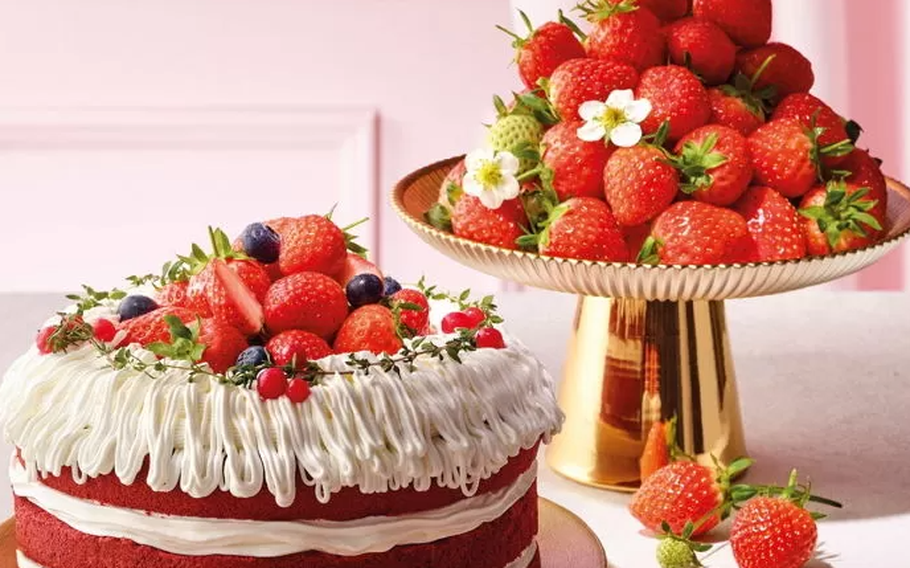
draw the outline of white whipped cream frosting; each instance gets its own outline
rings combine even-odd
[[[190,556],[227,555],[272,558],[313,550],[343,556],[386,552],[396,546],[427,543],[469,532],[500,517],[528,492],[536,478],[536,463],[505,488],[462,500],[441,508],[396,516],[376,516],[348,521],[263,521],[186,517],[149,513],[139,510],[107,506],[74,497],[46,486],[39,481],[30,481],[26,471],[14,457],[9,468],[14,494],[28,500],[81,533],[102,537],[122,538],[171,553]]]
[[[313,488],[322,503],[343,487],[358,487],[364,493],[384,492],[410,486],[424,491],[433,485],[461,489],[467,497],[475,494],[479,483],[497,472],[511,457],[558,432],[564,418],[555,401],[551,377],[536,358],[513,337],[508,337],[505,350],[485,349],[463,354],[463,363],[422,358],[414,372],[403,370],[401,376],[375,368],[349,376],[327,376],[302,405],[283,398],[263,402],[255,390],[222,384],[210,377],[199,376],[191,383],[183,370],[171,370],[154,379],[130,369],[114,370],[89,345],[58,355],[40,355],[34,346],[12,364],[0,385],[0,424],[7,440],[20,449],[30,480],[40,475],[58,475],[69,466],[75,481],[114,473],[123,484],[133,484],[147,459],[150,468],[144,481],[155,491],[168,492],[177,488],[198,499],[221,489],[241,498],[254,496],[265,486],[280,506],[290,506],[295,499],[297,478]],[[325,369],[346,370],[343,354],[319,361]],[[153,358],[149,352],[136,348],[139,356]],[[429,340],[445,341],[444,335]]]

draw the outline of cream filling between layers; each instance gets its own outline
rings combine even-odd
[[[231,555],[270,558],[313,550],[343,556],[384,552],[401,545],[426,543],[466,533],[501,516],[529,491],[537,476],[536,462],[511,485],[498,491],[464,499],[442,508],[394,517],[377,516],[349,521],[266,521],[181,517],[108,506],[70,496],[29,478],[28,473],[13,455],[10,472],[13,491],[76,530],[92,536],[122,538],[168,552],[188,556]]]
[[[75,482],[113,473],[123,484],[134,484],[146,463],[149,469],[143,480],[155,491],[167,492],[178,489],[197,499],[222,490],[238,497],[253,497],[265,486],[285,508],[294,502],[298,480],[312,487],[322,503],[343,487],[356,487],[368,494],[408,487],[425,490],[433,485],[461,489],[466,496],[474,495],[480,482],[496,473],[512,457],[558,431],[564,418],[556,403],[551,378],[541,364],[518,340],[507,336],[507,349],[484,349],[462,354],[463,365],[449,360],[421,359],[414,370],[404,369],[400,376],[375,367],[346,376],[339,372],[349,371],[344,354],[320,360],[322,367],[340,373],[325,377],[305,403],[295,405],[287,397],[263,402],[254,389],[239,388],[202,375],[190,383],[186,369],[171,370],[153,378],[131,369],[114,370],[88,345],[57,355],[40,355],[34,347],[12,364],[0,385],[0,420],[6,439],[19,449],[30,475],[58,475],[68,466]],[[111,315],[107,306],[86,313],[86,321]],[[152,353],[133,345],[134,353],[150,363],[156,360]],[[433,336],[427,339],[441,345],[449,336]]]

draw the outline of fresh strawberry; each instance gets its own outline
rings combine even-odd
[[[301,272],[284,278],[274,283],[267,293],[263,305],[267,329],[273,334],[292,329],[298,329],[311,332],[324,338],[328,338],[338,330],[348,314],[348,302],[344,291],[338,283],[324,274],[313,272]]]
[[[734,462],[728,467],[720,470],[688,461],[676,461],[658,470],[642,482],[629,507],[633,516],[647,528],[661,533],[665,522],[674,533],[683,533],[687,523],[694,523],[693,536],[701,535],[709,531],[728,515],[736,498],[730,494],[731,479],[751,465],[751,460],[743,459]]]
[[[584,123],[580,121],[565,121],[554,126],[544,135],[542,143],[543,153],[542,159],[543,165],[553,171],[552,185],[560,202],[574,197],[592,197],[603,198],[603,170],[614,148],[601,142],[585,142],[578,137],[577,132]]]
[[[495,123],[491,125],[487,135],[487,144],[495,151],[507,151],[520,158],[519,174],[526,172],[536,165],[536,157],[533,159],[525,155],[528,151],[537,149],[543,135],[543,126],[534,116],[518,114],[510,114],[498,118]]]
[[[344,288],[349,281],[357,275],[366,273],[373,274],[382,279],[384,278],[382,273],[377,266],[373,263],[354,253],[349,252],[346,257],[344,266],[341,271],[333,278]]]
[[[698,75],[709,85],[718,85],[726,82],[733,72],[736,58],[736,47],[723,30],[710,20],[695,18],[688,18],[677,21],[663,30],[666,35],[670,60],[674,64],[687,67]]]
[[[451,221],[454,235],[478,242],[509,249],[517,249],[516,240],[524,234],[523,226],[528,222],[521,201],[517,199],[507,200],[497,209],[490,209],[483,205],[479,198],[465,194],[458,200],[452,213]]]
[[[658,421],[653,423],[649,430],[641,457],[639,458],[640,478],[643,482],[656,472],[666,466],[670,463],[670,444],[668,444],[668,431],[667,424],[662,421]]]
[[[736,201],[748,187],[752,177],[752,168],[748,140],[738,132],[725,126],[710,125],[695,130],[679,141],[675,149],[677,156],[672,160],[681,173],[682,181],[680,188],[682,192],[693,196],[696,200],[717,205],[726,206]]]
[[[852,150],[852,146],[836,145],[823,148],[818,145],[819,130],[805,127],[798,119],[786,118],[772,121],[757,129],[749,138],[755,179],[758,184],[769,186],[777,190],[786,197],[793,198],[802,196],[818,182],[823,158],[842,155]]]
[[[824,129],[818,136],[818,145],[823,148],[842,147],[852,149],[852,144],[846,130],[846,122],[825,103],[816,97],[807,93],[796,93],[788,96],[779,103],[772,116],[772,120],[788,118],[799,120],[802,125],[807,128],[819,128]],[[826,166],[833,167],[843,163],[847,156],[836,152],[825,157],[824,162]]]
[[[622,234],[608,205],[601,200],[590,197],[575,197],[554,208],[546,222],[543,232],[534,238],[538,241],[540,254],[554,257],[613,262],[629,262],[630,256]]]
[[[665,121],[669,121],[670,126],[667,138],[670,142],[676,142],[690,132],[708,123],[711,116],[711,107],[707,92],[697,77],[686,68],[673,65],[650,68],[642,73],[640,81],[635,91],[636,98],[650,100],[653,110],[641,124],[644,131],[649,134],[656,133]]]
[[[212,319],[203,320],[199,329],[198,342],[206,346],[203,352],[201,361],[207,363],[217,373],[223,373],[234,364],[239,354],[249,346],[246,337],[234,327]]]
[[[177,316],[184,324],[197,321],[198,315],[189,309],[173,307],[163,307],[146,314],[123,322],[118,325],[118,331],[126,331],[125,336],[120,345],[127,345],[133,343],[137,343],[144,346],[157,342],[169,342],[171,338],[170,328],[164,318],[169,315]]]
[[[714,21],[738,45],[745,47],[757,47],[767,43],[771,35],[772,25],[772,0],[693,0],[692,9],[694,16]]]
[[[811,513],[789,499],[778,497],[761,496],[753,499],[744,505],[735,517],[730,534],[730,544],[737,563],[741,568],[800,568],[811,559],[815,550],[818,538],[816,523]]]
[[[287,330],[276,335],[267,342],[266,348],[274,364],[280,366],[290,365],[294,361],[296,370],[301,370],[305,368],[307,362],[324,358],[332,354],[332,349],[324,339],[310,332],[299,330]]]
[[[716,124],[726,126],[735,130],[747,137],[765,122],[765,114],[760,105],[754,104],[742,97],[731,88],[727,89],[728,85],[707,90],[712,111],[710,122]]]
[[[643,224],[653,219],[663,211],[673,202],[679,188],[678,172],[666,162],[666,158],[662,151],[654,147],[640,146],[617,149],[609,159],[604,172],[605,196],[619,225],[629,227]]]
[[[563,121],[570,121],[579,119],[578,109],[582,103],[593,100],[606,101],[612,91],[634,89],[639,80],[639,75],[633,66],[617,61],[582,58],[570,60],[559,66],[550,78],[548,89],[549,100]]]
[[[273,227],[281,236],[282,240],[279,261],[281,271],[285,276],[301,272],[318,272],[331,276],[341,271],[346,255],[346,242],[344,232],[327,217],[318,215],[309,215],[299,218],[281,231]]]
[[[859,186],[851,182],[833,181],[824,186],[819,186],[806,193],[800,205],[799,213],[806,218],[801,221],[806,238],[809,254],[819,256],[862,248],[873,244],[884,227],[885,219],[873,213],[883,214],[876,201],[870,194],[870,188]]]
[[[156,291],[155,298],[156,302],[162,306],[183,307],[193,309],[187,293],[189,284],[189,281],[176,281],[168,284]]]
[[[845,162],[840,165],[841,170],[852,172],[845,181],[857,186],[869,188],[868,198],[877,202],[876,206],[868,212],[872,215],[883,222],[886,218],[888,196],[887,181],[881,169],[880,162],[871,156],[868,151],[856,148],[847,158]],[[881,236],[882,231],[870,231],[870,235],[877,239]]]
[[[652,12],[663,22],[671,22],[679,19],[685,16],[689,9],[689,0],[638,0],[638,4],[642,7],[648,9]],[[614,4],[623,0],[609,0]]]
[[[411,332],[416,334],[427,325],[429,316],[429,306],[427,298],[422,292],[414,289],[402,289],[391,296],[391,306],[397,311],[400,324],[407,327]],[[411,304],[419,309],[410,309],[401,306],[404,304]]]
[[[548,22],[535,29],[524,12],[518,11],[527,27],[529,35],[525,37],[520,36],[501,26],[496,26],[513,38],[513,46],[517,51],[516,58],[519,74],[524,84],[530,89],[537,89],[540,78],[549,78],[558,66],[571,59],[586,57],[586,52],[571,27],[564,23]]]
[[[222,323],[235,327],[246,335],[252,335],[261,331],[264,317],[262,307],[255,295],[234,270],[230,269],[226,262],[220,259],[213,259],[210,263],[213,273],[213,278],[208,288],[208,304],[215,319]]]
[[[664,63],[666,50],[665,39],[660,29],[660,21],[650,10],[639,5],[637,0],[588,0],[576,6],[592,24],[586,43],[588,55],[596,59],[625,62],[635,67],[639,72]]]
[[[756,81],[755,88],[760,89],[773,86],[778,100],[791,94],[808,92],[814,84],[815,80],[811,62],[793,47],[782,43],[771,43],[749,51],[740,52],[737,56],[736,68],[740,72],[752,78],[767,61],[767,65]]]
[[[388,308],[377,304],[371,304],[357,309],[350,314],[339,330],[334,343],[335,352],[343,353],[367,351],[377,354],[395,354],[402,348],[402,341],[397,332],[394,315]]]
[[[806,242],[801,226],[801,218],[789,200],[773,189],[765,187],[752,187],[733,205],[733,209],[745,218],[749,234],[743,244],[744,248],[737,258],[738,262],[770,262],[799,259],[806,256]]]
[[[654,221],[651,234],[657,247],[657,253],[661,262],[665,264],[684,265],[715,265],[734,261],[737,250],[737,246],[748,233],[745,221],[739,214],[731,210],[696,201],[683,201],[671,206]]]

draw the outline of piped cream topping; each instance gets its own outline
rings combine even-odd
[[[150,465],[145,481],[155,492],[178,489],[198,499],[221,489],[239,497],[253,497],[265,486],[281,506],[290,506],[295,498],[298,478],[313,488],[322,503],[343,487],[359,487],[363,493],[384,492],[410,486],[423,491],[433,485],[461,489],[466,496],[474,495],[481,480],[489,478],[518,453],[558,432],[563,416],[556,405],[551,378],[538,360],[515,339],[508,336],[506,350],[483,349],[463,354],[463,364],[422,358],[415,371],[384,372],[376,367],[350,375],[328,375],[304,404],[294,404],[287,397],[263,402],[255,391],[224,384],[211,377],[199,376],[191,383],[185,371],[173,369],[153,378],[131,369],[114,370],[88,345],[60,355],[41,356],[34,347],[14,362],[0,384],[0,420],[6,439],[20,449],[29,476],[56,475],[69,466],[76,482],[113,473],[123,484],[134,484],[144,463]],[[332,371],[346,371],[345,356],[333,356],[319,362]],[[152,357],[150,353],[137,349],[139,356]],[[444,341],[443,335],[429,340]]]

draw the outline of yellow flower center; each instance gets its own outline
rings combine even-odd
[[[503,176],[498,165],[494,161],[484,160],[481,165],[480,168],[476,171],[475,176],[476,181],[482,185],[486,189],[494,189],[501,183]]]
[[[608,107],[600,118],[600,121],[609,132],[627,121],[624,110],[612,107]]]

